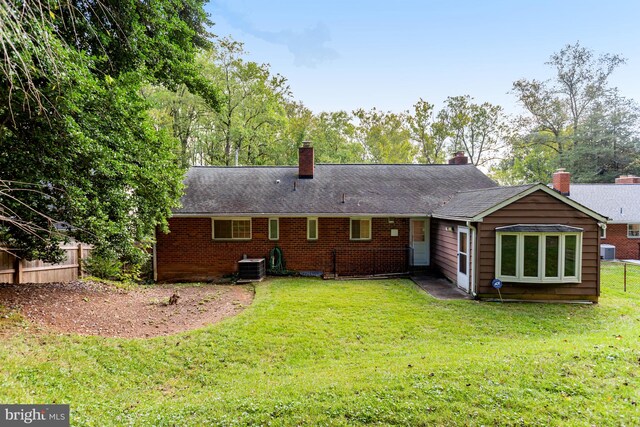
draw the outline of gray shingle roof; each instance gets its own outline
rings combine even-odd
[[[448,201],[442,206],[434,211],[433,215],[437,217],[470,219],[499,204],[537,185],[538,184],[529,184],[531,185],[511,186],[481,189],[472,191],[462,191],[457,193]]]
[[[579,203],[612,219],[611,222],[620,223],[640,223],[640,184],[571,184],[569,197]]]
[[[581,232],[584,230],[581,228],[575,227],[558,224],[534,224],[530,225],[524,224],[518,224],[509,226],[499,227],[494,230],[504,232],[571,232]]]
[[[186,192],[182,199],[182,208],[174,210],[174,214],[218,214],[222,215],[241,214],[333,214],[349,215],[386,214],[404,215],[419,214],[423,215],[430,214],[455,192],[462,190],[475,190],[498,186],[473,165],[326,165],[320,164],[315,167],[314,179],[298,179],[298,167],[192,167],[185,178]]]

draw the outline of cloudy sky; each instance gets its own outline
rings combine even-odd
[[[375,107],[398,112],[410,108],[420,97],[439,106],[447,96],[469,94],[479,101],[500,104],[509,112],[518,112],[518,107],[509,91],[513,81],[523,77],[545,79],[552,77],[551,69],[544,64],[552,54],[567,44],[577,42],[599,53],[618,53],[627,58],[627,64],[618,69],[611,81],[626,96],[640,101],[640,1],[600,0],[520,0],[414,1],[342,0],[303,1],[213,0],[207,7],[215,24],[211,31],[218,36],[229,36],[243,42],[251,60],[271,64],[272,71],[287,76],[295,98],[316,112]]]

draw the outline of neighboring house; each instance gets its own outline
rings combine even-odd
[[[316,271],[331,275],[363,275],[431,269],[440,272],[462,289],[479,298],[497,298],[498,294],[490,282],[497,277],[504,282],[501,292],[504,299],[597,301],[599,293],[599,224],[606,222],[606,218],[576,203],[541,184],[512,187],[499,187],[474,166],[460,153],[446,165],[314,165],[313,147],[300,147],[298,167],[195,167],[190,169],[185,180],[187,194],[169,222],[170,234],[157,233],[155,253],[156,280],[205,280],[236,272],[242,256],[267,258],[270,250],[277,246],[283,251],[287,269],[299,271]]]
[[[555,190],[585,206],[598,212],[610,218],[606,228],[602,229],[601,236],[601,243],[615,246],[616,259],[640,259],[640,177],[634,176],[621,176],[615,179],[615,184],[570,184],[570,173],[562,169],[553,174],[553,186]]]

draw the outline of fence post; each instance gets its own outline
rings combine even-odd
[[[23,269],[22,260],[17,255],[13,255],[14,257],[14,273],[13,282],[14,284],[18,284],[22,283]]]
[[[82,278],[83,276],[83,252],[82,243],[79,243],[77,249],[78,255],[77,253],[78,271],[78,278]]]
[[[624,263],[624,292],[628,291],[627,290],[627,263]]]

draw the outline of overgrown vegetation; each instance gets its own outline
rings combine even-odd
[[[55,402],[71,404],[73,425],[314,425],[556,425],[579,426],[604,425],[635,425],[640,417],[640,344],[640,293],[625,293],[611,282],[622,278],[619,265],[604,266],[602,294],[599,305],[509,304],[435,300],[406,280],[362,281],[324,281],[312,279],[278,279],[259,284],[254,304],[243,313],[211,327],[174,336],[145,340],[133,340],[39,334],[32,335],[28,326],[13,326],[14,335],[5,339],[0,350],[0,400],[7,402]]]

